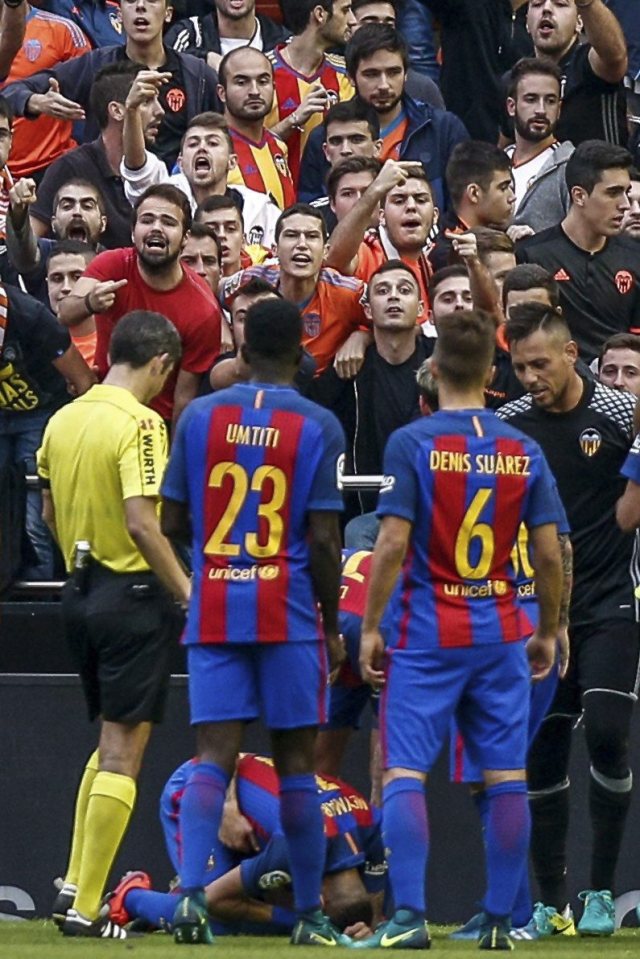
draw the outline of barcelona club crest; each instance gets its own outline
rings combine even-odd
[[[580,446],[584,455],[590,458],[594,456],[598,451],[602,443],[602,438],[600,433],[594,428],[587,428],[580,434],[579,439]]]

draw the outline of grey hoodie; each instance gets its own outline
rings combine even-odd
[[[531,181],[514,217],[514,223],[528,225],[537,233],[557,224],[564,219],[570,204],[570,198],[566,183],[565,173],[566,165],[575,148],[569,140],[561,143],[553,152]]]

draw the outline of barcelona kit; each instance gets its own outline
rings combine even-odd
[[[558,522],[557,490],[539,446],[523,434],[505,427],[492,413],[480,410],[441,411],[392,433],[386,449],[378,516],[396,516],[412,524],[411,538],[401,575],[389,602],[389,623],[384,629],[387,652],[386,681],[381,700],[381,737],[385,769],[396,766],[428,772],[437,756],[455,713],[472,761],[484,769],[523,768],[526,751],[530,675],[523,639],[532,632],[531,623],[518,601],[511,555],[521,522],[529,528]]]
[[[262,876],[277,870],[287,872],[290,867],[280,819],[279,780],[272,759],[254,754],[244,754],[238,761],[236,771],[236,795],[239,811],[250,823],[259,846],[259,852],[249,857],[232,852],[217,841],[209,859],[208,883],[240,863],[245,893],[259,897],[266,889]],[[376,892],[384,888],[385,871],[383,846],[380,831],[380,813],[352,786],[336,778],[317,774],[315,778],[320,801],[326,842],[324,872],[328,874],[355,868],[359,870],[369,892]],[[179,767],[172,775],[165,786],[160,801],[160,813],[168,852],[176,873],[180,873],[181,841],[179,826],[181,798],[194,761],[190,760]]]
[[[192,723],[257,718],[261,702],[267,723],[278,729],[314,724],[325,719],[326,653],[310,568],[308,513],[312,511],[342,511],[342,498],[338,488],[345,440],[335,416],[300,396],[294,388],[269,384],[243,383],[192,402],[181,417],[162,487],[163,497],[189,505],[193,535],[193,586],[184,641],[189,648]],[[283,676],[286,680],[287,697],[282,697]]]
[[[535,590],[534,571],[530,554],[528,531],[525,525],[521,524],[511,555],[518,600],[529,618],[532,633],[538,625],[538,605]],[[533,741],[554,697],[558,682],[558,670],[554,668],[542,681],[530,684],[530,706],[528,740],[529,747]],[[464,746],[464,741],[457,728],[457,724],[453,721],[450,738],[450,779],[455,782],[478,782],[482,780],[482,770],[472,765]],[[569,525],[561,502],[558,498],[558,517],[557,522],[559,534],[569,534]]]

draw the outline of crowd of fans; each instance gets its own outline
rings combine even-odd
[[[188,401],[203,391],[222,388],[246,375],[239,354],[243,309],[270,289],[300,305],[305,318],[305,354],[300,389],[337,413],[347,431],[351,473],[377,474],[389,432],[418,415],[414,373],[433,348],[440,314],[475,304],[505,318],[499,290],[516,263],[540,264],[579,345],[581,361],[618,388],[633,388],[627,365],[613,376],[611,363],[634,356],[640,324],[637,258],[640,179],[633,165],[638,129],[636,79],[640,14],[629,0],[519,0],[407,3],[373,0],[282,3],[283,24],[255,11],[255,2],[188,3],[174,10],[162,0],[110,2],[47,0],[39,6],[4,4],[1,23],[0,70],[6,75],[0,101],[0,277],[5,285],[0,376],[0,467],[32,472],[42,430],[52,412],[107,371],[110,330],[130,308],[159,309],[179,327],[183,350],[180,368],[156,406],[173,426]],[[379,265],[396,256],[409,266],[419,283],[420,302],[413,329],[402,330],[367,297],[367,283]],[[53,547],[40,520],[38,493],[29,493],[22,578],[51,580],[57,569]],[[522,393],[499,330],[495,379],[486,396],[494,408]],[[350,497],[348,519],[373,508],[371,495]]]

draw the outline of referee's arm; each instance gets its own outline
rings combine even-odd
[[[157,505],[155,497],[135,496],[125,499],[124,504],[127,530],[141,554],[169,592],[184,606],[188,604],[190,593],[190,581],[177,559],[170,544],[161,531],[157,515]]]

